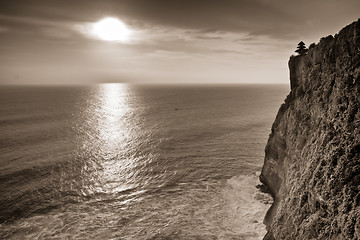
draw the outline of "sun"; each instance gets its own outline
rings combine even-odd
[[[130,39],[131,34],[131,30],[125,25],[125,23],[118,19],[117,18],[107,17],[93,24],[92,31],[93,34],[100,39],[106,41],[115,41],[128,42]]]

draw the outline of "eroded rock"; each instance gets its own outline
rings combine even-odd
[[[289,61],[291,87],[291,91],[279,111],[273,126],[266,148],[266,155],[260,179],[270,189],[275,199],[274,204],[267,214],[265,221],[269,232],[264,239],[360,239],[360,77],[360,20],[347,26],[334,36],[330,36],[321,39],[317,45],[311,47],[305,56],[292,56]]]

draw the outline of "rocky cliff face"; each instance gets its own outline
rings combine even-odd
[[[275,200],[264,221],[268,228],[268,232],[264,239],[360,239],[360,86],[360,20],[347,26],[336,35],[322,38],[317,45],[312,45],[305,56],[292,56],[289,61],[291,90],[284,103],[280,108],[265,150],[266,156],[260,179],[269,189],[274,196]]]

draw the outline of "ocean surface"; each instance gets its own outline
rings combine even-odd
[[[262,222],[272,198],[256,189],[264,155],[264,149],[277,111],[289,90],[288,85],[166,85],[99,84],[101,85],[66,87],[0,87],[0,239],[189,239],[261,239],[266,231]]]

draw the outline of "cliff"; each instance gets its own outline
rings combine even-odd
[[[267,186],[274,197],[274,203],[267,213],[264,222],[267,226],[268,232],[264,239],[360,239],[360,77],[360,20],[343,28],[338,34],[321,39],[317,45],[311,45],[307,54],[302,56],[292,56],[289,61],[291,90],[284,103],[280,108],[272,128],[270,136],[265,150],[265,158],[260,180]]]

